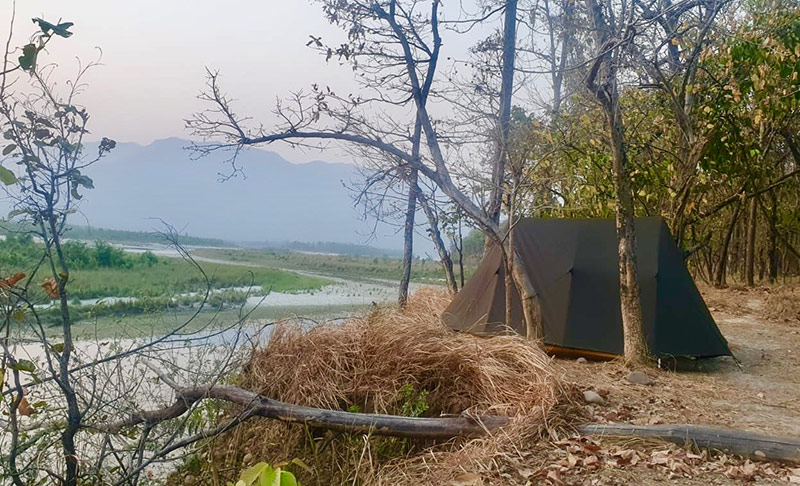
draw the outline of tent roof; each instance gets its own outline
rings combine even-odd
[[[545,344],[615,354],[623,352],[616,231],[614,220],[588,219],[521,219],[515,226],[514,243],[539,300],[543,318]],[[662,218],[636,218],[635,225],[637,240],[637,268],[639,273],[645,333],[650,351],[657,355],[709,357],[730,354],[727,344],[715,324],[686,267],[681,250],[675,244]],[[479,334],[492,334],[514,331],[525,334],[525,327],[518,293],[513,295],[513,321],[510,326],[505,326],[505,289],[501,250],[493,247],[481,263],[475,274],[454,299],[443,315],[444,322],[452,328]]]

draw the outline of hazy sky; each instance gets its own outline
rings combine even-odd
[[[70,39],[55,39],[45,59],[58,63],[62,72],[73,73],[77,66],[76,57],[86,60],[95,59],[98,46],[103,50],[103,64],[88,75],[90,86],[80,100],[93,116],[90,128],[95,137],[106,136],[117,140],[142,143],[173,136],[188,138],[182,121],[202,105],[195,99],[204,82],[206,66],[220,71],[226,91],[236,98],[239,109],[269,123],[269,111],[274,107],[276,98],[315,82],[329,85],[341,92],[351,92],[355,87],[351,69],[333,62],[325,63],[318,53],[305,46],[310,34],[323,35],[328,41],[343,37],[343,33],[328,24],[319,6],[302,0],[18,0],[14,45],[21,47],[36,27],[29,21],[32,17],[75,22]],[[312,160],[347,161],[342,153],[297,152],[285,146],[271,145],[268,150],[275,150],[292,162]],[[0,0],[0,34],[6,38],[12,1]],[[476,36],[445,42],[445,55],[453,55],[457,46],[460,53]]]

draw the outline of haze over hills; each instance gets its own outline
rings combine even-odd
[[[323,241],[359,244],[365,243],[372,223],[361,221],[353,205],[350,192],[344,185],[358,178],[356,167],[350,164],[318,162],[292,164],[275,153],[262,150],[246,150],[241,153],[237,163],[245,174],[221,183],[219,173],[229,173],[230,167],[224,164],[227,154],[216,154],[194,161],[184,148],[190,143],[185,140],[172,138],[157,141],[147,146],[122,142],[104,159],[84,172],[94,180],[95,189],[86,191],[80,206],[82,214],[73,220],[74,224],[139,231],[160,229],[159,217],[185,234],[237,242],[281,242],[290,241],[313,242]],[[392,227],[382,226],[376,239],[369,242],[372,246],[396,249],[402,247],[402,240]]]

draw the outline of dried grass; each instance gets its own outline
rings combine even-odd
[[[763,306],[765,313],[765,317],[772,320],[781,321],[789,323],[800,324],[800,287],[796,286],[778,286],[767,289],[764,298]]]
[[[368,316],[337,325],[321,325],[307,332],[297,325],[282,325],[275,329],[267,346],[254,352],[243,372],[241,385],[269,397],[296,404],[333,409],[396,414],[408,413],[409,402],[423,402],[428,407],[423,416],[466,413],[507,415],[514,418],[511,425],[492,436],[469,441],[455,440],[443,445],[388,438],[352,436],[262,420],[251,422],[215,442],[212,455],[218,465],[241,466],[245,452],[253,459],[274,462],[302,459],[314,472],[297,471],[303,484],[446,484],[462,472],[479,472],[486,478],[497,472],[499,464],[519,456],[521,447],[529,446],[580,413],[573,404],[574,390],[562,382],[551,359],[524,339],[510,336],[482,338],[452,332],[441,324],[440,315],[450,298],[443,292],[423,289],[414,295],[404,311],[393,308],[374,309]]]
[[[739,316],[756,312],[759,318],[770,321],[793,324],[800,324],[800,286],[792,284],[756,287],[732,286],[724,288],[717,288],[706,286],[701,286],[701,291],[706,302],[712,311],[721,311],[735,316]]]

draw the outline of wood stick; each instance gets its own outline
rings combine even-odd
[[[176,403],[158,410],[136,412],[125,419],[100,427],[104,431],[112,433],[141,424],[152,425],[181,416],[196,402],[208,398],[222,400],[242,406],[242,421],[252,417],[261,417],[344,432],[436,440],[445,440],[457,437],[477,437],[485,435],[509,423],[510,417],[496,416],[472,417],[468,416],[433,418],[418,418],[378,414],[354,413],[295,405],[263,397],[234,385],[176,387]],[[717,450],[751,458],[800,463],[800,439],[770,436],[723,428],[681,424],[672,425],[588,424],[579,427],[578,431],[584,435],[658,438],[679,445],[690,444],[701,449]]]
[[[612,436],[652,437],[661,439],[681,446],[691,444],[700,449],[717,450],[755,459],[800,463],[800,439],[784,437],[769,436],[731,429],[683,424],[671,425],[592,424],[579,427],[580,433],[587,435]]]
[[[294,405],[262,397],[237,386],[212,386],[184,387],[176,390],[177,398],[173,405],[159,410],[137,412],[125,419],[102,427],[106,432],[113,432],[140,424],[154,424],[181,416],[197,401],[208,398],[222,400],[243,406],[248,415],[276,419],[284,422],[301,424],[351,433],[369,433],[377,435],[438,440],[445,440],[457,437],[476,437],[484,435],[508,423],[510,418],[496,416],[476,417],[418,418],[378,414],[354,413]]]

